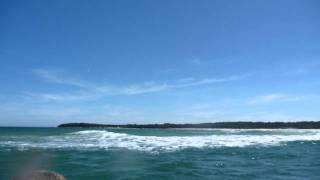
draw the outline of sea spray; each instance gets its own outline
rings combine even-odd
[[[261,129],[257,130],[225,130],[207,130],[212,134],[204,135],[194,135],[194,133],[182,136],[155,136],[135,135],[126,133],[112,132],[109,130],[85,130],[69,133],[65,133],[60,135],[48,136],[29,136],[28,138],[16,136],[1,137],[0,146],[11,147],[16,147],[21,150],[33,148],[52,149],[62,149],[66,148],[91,150],[92,149],[102,149],[106,150],[123,149],[151,152],[171,152],[191,148],[195,148],[199,149],[206,148],[235,147],[258,146],[275,146],[284,145],[288,142],[299,141],[311,141],[313,142],[320,141],[320,130],[298,130],[294,129],[276,130]]]

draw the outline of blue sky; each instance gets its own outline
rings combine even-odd
[[[52,126],[66,122],[89,122],[118,124],[129,123],[191,123],[225,121],[281,121],[320,120],[320,79],[320,2],[316,0],[292,0],[222,1],[171,0],[151,1],[147,0],[93,1],[42,1],[5,1],[0,1],[0,126]]]

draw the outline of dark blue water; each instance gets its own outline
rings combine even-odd
[[[157,129],[114,129],[100,130],[41,128],[0,128],[0,179],[8,179],[17,174],[36,169],[48,169],[56,171],[62,174],[68,179],[175,179],[320,179],[320,130],[197,130],[169,129],[165,130]]]

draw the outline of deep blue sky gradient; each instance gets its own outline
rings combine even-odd
[[[39,0],[25,1],[0,1],[0,126],[53,126],[63,122],[77,121],[107,123],[159,123],[168,122],[185,123],[244,120],[261,121],[280,121],[319,120],[320,91],[320,2],[309,0],[260,0],[256,1],[238,0],[221,1],[171,0],[151,1],[147,0],[87,1],[76,0],[70,1],[47,1]]]

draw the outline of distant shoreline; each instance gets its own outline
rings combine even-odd
[[[84,123],[69,123],[61,124],[56,127],[61,128],[148,128],[150,129],[155,128],[159,129],[178,128],[197,128],[202,129],[206,128],[213,129],[320,129],[320,121],[303,121],[299,122],[223,122],[209,123],[187,124],[174,124],[170,123],[158,124],[130,124],[120,125],[106,124]]]

